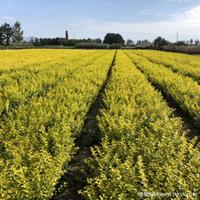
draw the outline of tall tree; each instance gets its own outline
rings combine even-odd
[[[104,39],[103,43],[112,44],[119,44],[124,45],[125,43],[124,39],[123,38],[120,34],[110,33],[106,34],[106,35]]]
[[[0,28],[0,45],[3,45],[4,43],[4,34],[3,25],[1,25]]]
[[[129,38],[126,42],[126,46],[132,46],[134,44],[132,40],[130,39]]]
[[[200,41],[197,39],[195,39],[195,42],[194,42],[197,47],[200,43]]]
[[[21,28],[21,23],[18,21],[16,21],[12,28],[13,32],[12,39],[13,43],[21,43],[23,40],[23,33],[24,33],[22,29]]]
[[[159,36],[160,37],[157,37],[154,41],[154,45],[158,46],[159,47],[164,46],[169,44],[169,42],[163,38]]]
[[[9,25],[11,24],[5,23],[1,26],[2,34],[2,36],[3,42],[7,45],[11,44],[10,43],[10,38],[12,37],[13,33],[12,27]]]

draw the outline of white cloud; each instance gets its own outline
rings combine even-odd
[[[177,16],[173,16],[171,19],[152,22],[140,22],[136,23],[116,22],[109,22],[101,23],[93,19],[88,19],[81,22],[77,24],[71,24],[72,30],[86,32],[98,33],[102,35],[108,32],[119,32],[123,34],[128,37],[133,36],[137,36],[138,39],[142,37],[146,37],[152,39],[156,36],[161,35],[171,40],[175,40],[177,31],[180,35],[180,39],[188,39],[192,37],[196,37],[196,38],[200,37],[200,5],[192,8],[188,10]]]
[[[195,7],[194,7],[191,9],[185,12],[183,18],[185,18],[191,22],[195,22],[200,20],[200,5],[199,5]]]

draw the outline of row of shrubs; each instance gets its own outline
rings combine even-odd
[[[71,49],[75,47],[62,46],[60,45],[56,45],[40,46],[36,46],[29,44],[20,44],[18,45],[10,45],[8,46],[4,45],[0,45],[0,50],[13,50],[28,49],[68,49],[70,48]]]
[[[51,46],[36,46],[28,44],[12,45],[6,46],[4,45],[0,45],[0,50],[3,49],[3,50],[10,49],[29,49],[36,48],[61,49],[75,48],[80,49],[122,49],[120,48],[129,49],[151,49],[167,51],[184,53],[191,54],[200,54],[200,46],[164,46],[160,47],[152,45],[144,45],[132,47],[122,47],[122,45],[120,44],[109,44],[91,43],[77,43],[75,46],[75,47],[51,45]]]
[[[111,44],[113,45],[108,44],[92,43],[78,43],[75,45],[75,48],[79,49],[120,49],[122,48],[121,44]],[[74,48],[74,47],[62,46],[54,45],[48,46],[50,45],[46,46],[37,46],[37,47],[33,45],[25,45],[22,44],[18,45],[11,45],[7,46],[3,45],[0,45],[0,49],[4,50],[9,49],[24,49],[41,48],[46,48],[57,49],[61,49]]]
[[[152,45],[137,45],[133,47],[122,47],[125,49],[148,49],[157,50],[173,52],[183,53],[190,54],[200,54],[200,46],[184,46],[186,45],[178,46],[171,45],[165,46],[160,46],[162,47],[157,46],[150,44]]]
[[[11,45],[0,45],[0,50],[15,49],[30,49],[35,47],[33,45],[25,44],[27,45],[23,44],[19,44],[13,45],[15,44]]]
[[[163,46],[161,49],[161,50],[168,51],[183,53],[192,54],[200,54],[200,46]]]
[[[122,45],[121,47],[121,44],[111,44],[113,45],[108,44],[92,43],[79,43],[75,45],[76,48],[81,49],[121,49]]]

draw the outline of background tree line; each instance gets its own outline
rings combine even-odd
[[[31,40],[32,44],[36,46],[46,46],[51,45],[68,46],[74,46],[78,43],[96,43],[101,44],[102,42],[103,41],[99,38],[95,39],[87,38],[89,39],[72,39],[68,40],[70,39],[55,37],[57,38],[36,38]]]
[[[11,24],[5,23],[0,26],[0,45],[9,45],[11,43],[18,44],[22,42],[23,40],[23,30],[21,28],[21,23],[18,21],[16,21],[13,26],[9,25]]]
[[[1,48],[24,48],[45,47],[43,46],[50,47],[55,46],[55,48],[64,48],[64,46],[69,47],[84,48],[88,49],[92,48],[93,49],[98,48],[96,49],[112,48],[117,49],[123,47],[127,48],[158,49],[162,50],[163,49],[171,50],[175,51],[176,47],[178,47],[178,52],[181,47],[181,51],[188,51],[189,47],[191,52],[195,47],[195,52],[200,51],[200,41],[197,39],[192,39],[185,41],[178,41],[173,43],[160,36],[155,39],[151,42],[147,39],[143,40],[139,40],[135,42],[133,40],[129,39],[125,41],[122,35],[118,33],[107,33],[102,41],[100,38],[94,39],[89,38],[85,39],[71,39],[58,37],[54,38],[34,38],[27,40],[23,41],[23,35],[24,33],[21,27],[21,22],[17,21],[12,25],[5,23],[0,26],[0,44]]]
[[[118,34],[112,33],[107,33],[103,41],[99,38],[95,39],[87,38],[89,39],[74,39],[58,38],[60,37],[54,38],[36,38],[32,40],[32,43],[36,46],[54,45],[72,46],[75,46],[79,44],[87,44],[87,45],[92,43],[95,44],[105,44],[114,45],[112,44],[124,45],[125,43],[125,41],[121,35],[117,33]]]
[[[121,47],[123,46],[125,47],[146,48],[160,48],[164,46],[198,46],[200,45],[200,41],[196,38],[195,40],[191,39],[187,41],[183,41],[171,42],[160,36],[159,36],[152,41],[152,42],[147,39],[134,41],[130,39],[126,39],[126,43],[123,37],[118,33],[107,33],[103,40],[99,38],[95,39],[87,38],[89,39],[72,39],[58,38],[60,37],[54,38],[36,38],[31,40],[31,43],[35,46],[46,46],[50,45],[71,46],[75,46],[79,47],[80,46],[84,47],[84,43],[86,47],[91,46],[95,46],[96,43],[99,48],[101,43],[103,48],[107,46],[105,44]]]

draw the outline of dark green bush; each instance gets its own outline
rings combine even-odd
[[[109,47],[109,45],[107,44],[91,43],[78,43],[74,46],[77,48],[82,49],[108,49]]]

